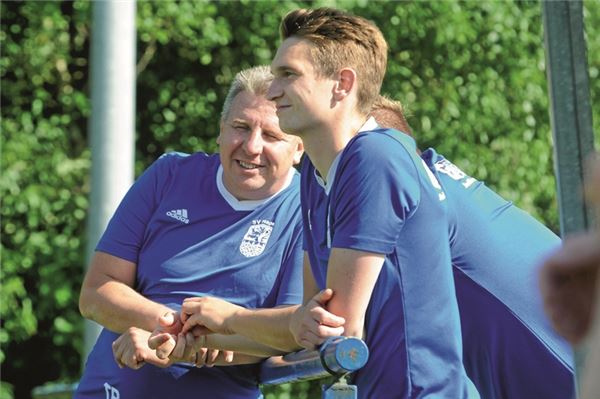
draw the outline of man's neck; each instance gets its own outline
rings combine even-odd
[[[303,135],[303,139],[305,151],[321,177],[324,181],[326,179],[330,168],[337,155],[343,150],[351,139],[357,134],[368,118],[369,117],[355,114],[353,116],[344,118],[323,126],[319,131],[313,131],[308,134]]]

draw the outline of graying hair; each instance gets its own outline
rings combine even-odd
[[[265,96],[273,79],[273,76],[268,66],[258,66],[246,69],[245,69],[237,73],[232,82],[228,93],[225,99],[221,115],[221,121],[225,121],[229,114],[233,100],[241,91],[247,91],[258,96]]]

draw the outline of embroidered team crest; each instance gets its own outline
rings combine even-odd
[[[240,247],[240,253],[246,257],[254,257],[263,253],[273,229],[274,223],[268,220],[253,220],[252,224],[243,238]]]

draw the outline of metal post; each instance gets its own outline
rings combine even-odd
[[[582,1],[542,1],[546,51],[546,65],[551,105],[550,115],[554,141],[555,163],[555,171],[557,179],[561,232],[562,236],[589,228],[591,223],[591,214],[585,205],[582,195],[584,164],[585,158],[593,152],[593,135],[586,48],[584,37],[582,5]]]
[[[136,5],[135,0],[120,1],[106,0],[93,2],[93,19],[91,45],[91,94],[92,112],[89,125],[92,156],[90,209],[88,214],[87,263],[88,265],[96,244],[114,211],[133,180],[135,125],[135,94],[136,30],[135,25]],[[83,363],[99,335],[100,327],[95,323],[86,321],[85,326]]]
[[[563,238],[572,233],[585,230],[592,225],[592,212],[586,205],[582,196],[584,181],[584,161],[593,151],[593,137],[587,61],[583,27],[583,1],[542,1],[546,54],[546,64],[551,106],[550,114],[554,143],[555,170],[559,202],[561,234]],[[585,351],[581,348],[575,348],[576,375],[582,375]]]

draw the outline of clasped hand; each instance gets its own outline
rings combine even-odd
[[[192,363],[199,367],[213,365],[221,353],[226,363],[231,363],[233,359],[233,351],[221,351],[209,348],[207,336],[211,334],[235,334],[230,322],[245,308],[214,297],[197,297],[184,300],[180,313],[173,311],[161,316],[157,327],[152,333],[132,326],[113,343],[113,353],[118,366],[138,369],[147,363],[162,367],[167,367],[178,362]],[[330,288],[320,292],[304,305],[299,307],[292,317],[289,328],[299,346],[309,349],[315,349],[331,336],[339,336],[343,334],[345,320],[327,311],[325,307],[334,294]]]
[[[181,319],[184,324],[182,330],[185,333],[191,330],[195,335],[215,333],[230,335],[235,333],[230,325],[231,322],[238,312],[243,311],[244,308],[221,299],[213,297],[194,297],[185,299],[182,305],[181,312]]]
[[[344,332],[345,319],[327,311],[326,306],[333,296],[333,291],[330,289],[325,289],[318,293],[308,302],[304,305],[299,307],[293,314],[290,324],[290,331],[293,335],[296,342],[303,347],[312,350],[316,349],[329,337],[342,335]]]
[[[208,348],[208,342],[206,334],[213,333],[209,330],[199,328],[192,331],[183,331],[183,323],[179,313],[174,311],[167,313],[159,318],[159,324],[153,332],[134,327],[130,328],[113,342],[113,355],[119,367],[129,367],[133,369],[139,369],[147,363],[160,367],[166,367],[179,362],[193,363],[198,367],[206,366],[210,367],[214,365],[220,354],[226,363],[232,363],[234,352]]]
[[[233,352],[209,348],[207,334],[215,332],[205,329],[198,329],[193,331],[185,330],[181,314],[174,312],[169,312],[159,318],[159,326],[153,331],[148,340],[148,346],[156,351],[156,356],[161,359],[169,359],[171,363],[180,362],[189,362],[193,363],[198,367],[207,366],[212,367],[222,351],[225,362],[230,363],[233,361]]]
[[[128,367],[136,370],[142,367],[147,363],[160,367],[167,367],[177,362],[187,362],[202,365],[202,359],[191,349],[195,347],[194,338],[192,334],[187,335],[178,339],[169,356],[159,357],[148,343],[151,336],[151,332],[135,327],[131,327],[112,343],[112,347],[114,359],[121,368]]]

